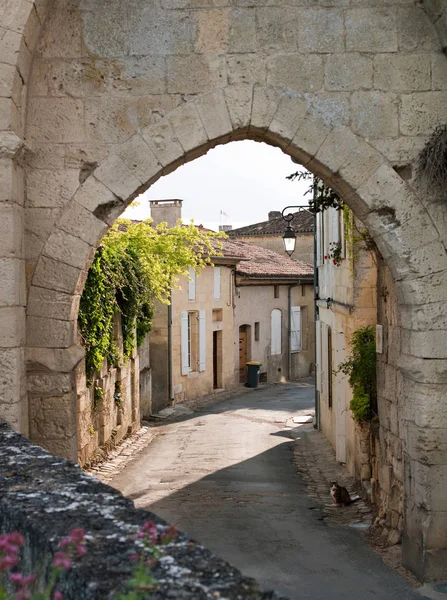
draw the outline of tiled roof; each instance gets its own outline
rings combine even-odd
[[[313,266],[301,261],[293,260],[289,257],[261,247],[238,240],[224,239],[222,251],[225,258],[240,258],[241,260],[236,267],[236,273],[242,276],[261,278],[288,278],[292,279],[313,277]]]
[[[282,235],[287,225],[285,221],[282,217],[277,217],[270,220],[250,225],[236,229],[227,232],[230,237],[261,235]],[[305,210],[294,213],[294,217],[291,223],[292,227],[296,233],[313,233],[314,229],[314,215],[307,210]]]

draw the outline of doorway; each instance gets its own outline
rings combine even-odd
[[[247,368],[246,364],[250,359],[251,352],[250,351],[250,337],[251,325],[243,325],[239,327],[239,381],[244,384],[247,380]]]
[[[213,334],[213,389],[223,389],[223,376],[222,369],[223,371],[222,350],[222,331],[214,331]]]

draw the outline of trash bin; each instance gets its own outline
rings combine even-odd
[[[257,388],[259,383],[259,374],[262,363],[255,361],[251,361],[246,363],[247,369],[248,370],[246,386],[252,388]]]

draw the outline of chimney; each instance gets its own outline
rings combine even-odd
[[[268,220],[270,221],[274,219],[282,217],[281,216],[281,212],[279,211],[270,211],[268,214]]]
[[[219,225],[219,232],[227,232],[232,230],[232,225]]]
[[[167,223],[168,227],[174,227],[181,218],[182,206],[182,200],[178,199],[171,199],[167,200],[156,200],[150,201],[150,209],[151,217],[155,226],[163,222]]]

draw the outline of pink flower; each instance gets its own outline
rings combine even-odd
[[[53,565],[57,568],[61,568],[59,569],[67,570],[71,568],[72,562],[70,557],[67,553],[63,552],[56,552],[53,562]]]
[[[85,533],[83,529],[77,528],[78,529],[73,529],[69,534],[69,539],[76,544],[79,544],[83,542],[85,538]]]
[[[144,539],[152,543],[156,543],[158,540],[158,531],[156,526],[153,521],[146,521],[141,528],[140,532],[136,535],[138,539]]]
[[[53,595],[53,600],[64,600],[63,595],[60,591],[56,590]]]
[[[11,555],[8,555],[0,559],[0,572],[3,571],[7,571],[9,570],[17,564],[18,560],[18,556],[16,554],[15,556]]]

